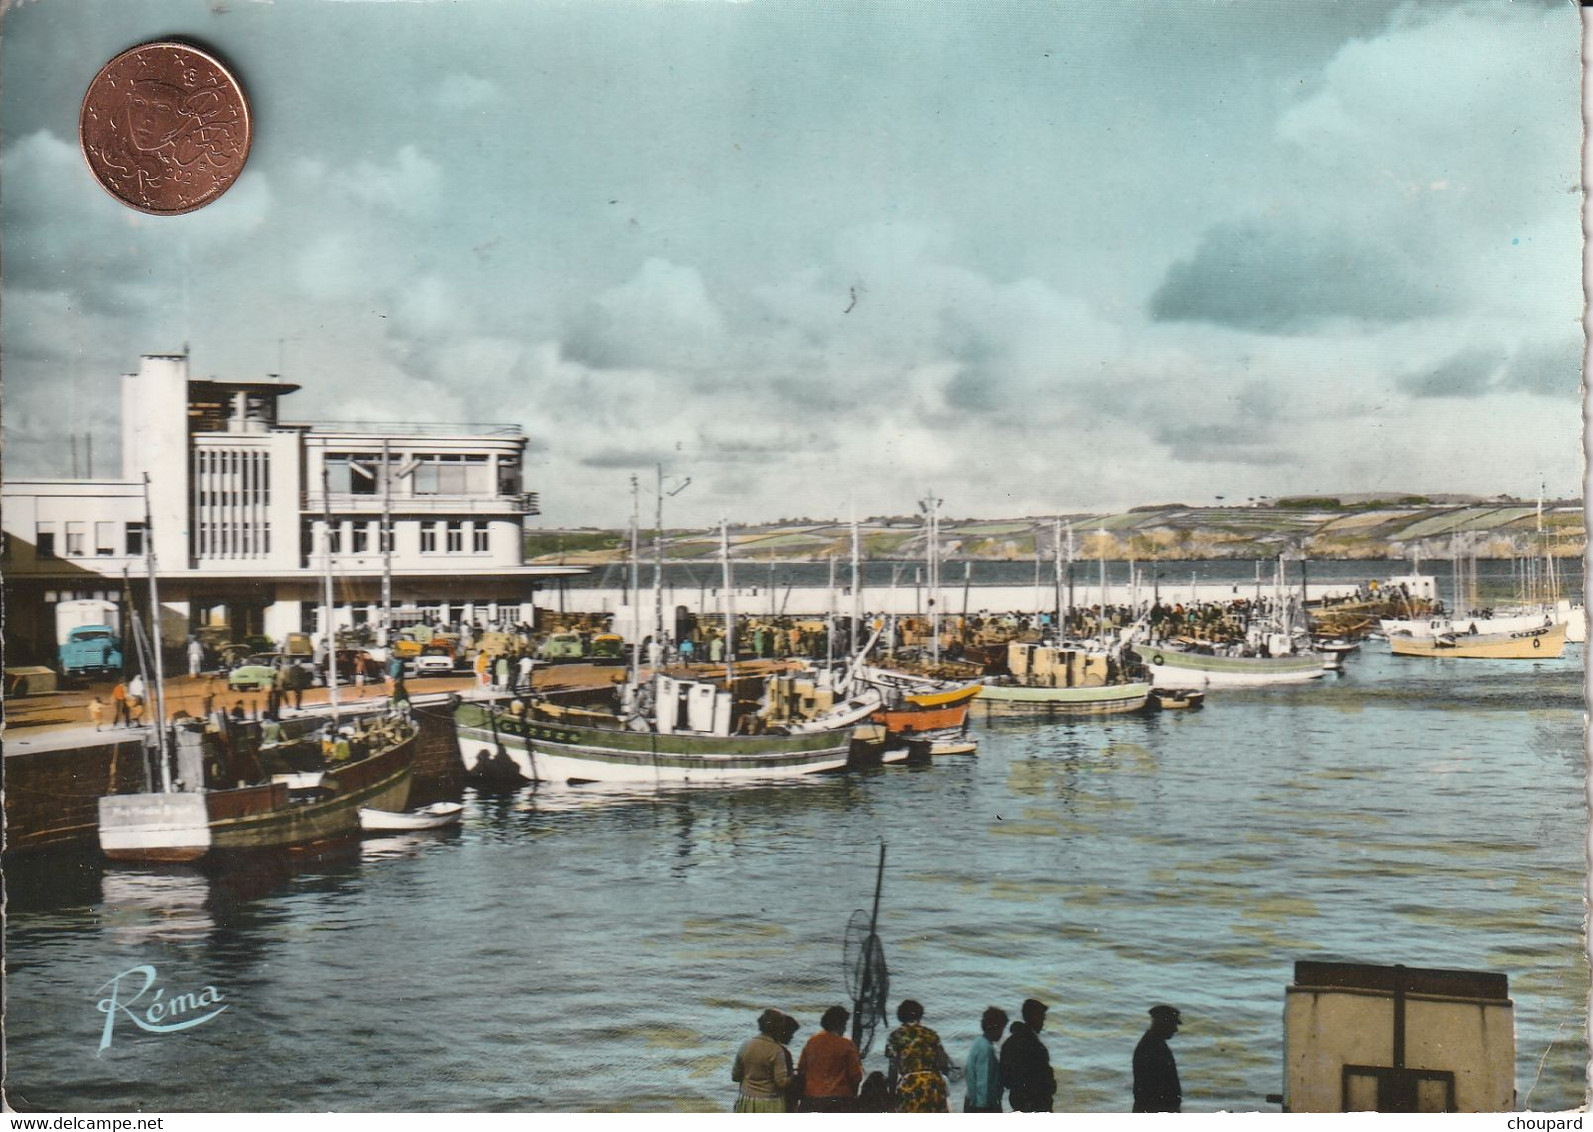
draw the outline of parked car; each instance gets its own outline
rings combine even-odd
[[[258,653],[247,657],[227,674],[228,686],[232,691],[267,691],[273,686],[276,671],[289,665],[295,665],[313,674],[313,665],[305,658],[292,657],[279,653]]]
[[[576,632],[562,632],[551,634],[537,650],[537,659],[554,663],[579,661],[587,657],[587,648],[584,636]]]
[[[606,633],[596,635],[591,639],[590,658],[594,664],[608,664],[625,663],[625,643],[622,637],[615,634]]]
[[[425,646],[420,655],[414,658],[412,664],[415,675],[444,675],[452,673],[456,667],[453,651],[449,648],[435,644]]]

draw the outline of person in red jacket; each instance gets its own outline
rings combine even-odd
[[[832,1006],[821,1016],[821,1030],[808,1040],[800,1056],[796,1072],[803,1083],[802,1110],[814,1112],[842,1112],[855,1111],[857,1092],[863,1076],[861,1062],[856,1046],[844,1033],[850,1014],[842,1006]]]

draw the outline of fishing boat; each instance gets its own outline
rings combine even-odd
[[[361,830],[360,809],[401,809],[408,798],[415,756],[415,726],[398,716],[354,725],[329,743],[318,734],[252,751],[241,728],[228,722],[208,725],[193,720],[175,728],[175,767],[160,759],[161,789],[105,796],[99,800],[99,844],[106,858],[145,862],[193,862],[231,852],[274,849],[300,852],[354,837]],[[220,784],[241,779],[245,784],[229,787]]]
[[[359,811],[360,828],[365,831],[376,832],[396,832],[429,830],[445,828],[458,824],[461,820],[464,807],[461,803],[438,802],[431,805],[404,812],[396,812],[362,807]]]
[[[870,718],[886,727],[892,740],[900,742],[928,742],[930,755],[968,753],[977,746],[967,735],[970,706],[983,689],[982,683],[937,680],[898,670],[862,664],[857,668],[856,679],[879,693],[883,702]]]
[[[1081,646],[1055,646],[1011,641],[1008,646],[1007,667],[1010,675],[986,677],[977,698],[971,702],[986,715],[1025,713],[1081,715],[1116,714],[1141,710],[1148,705],[1152,684],[1129,674],[1113,653]]]
[[[721,524],[721,560],[724,571],[725,666],[721,675],[693,671],[655,672],[645,680],[634,664],[617,703],[557,702],[548,697],[503,708],[493,703],[461,701],[454,710],[460,751],[467,774],[512,773],[534,782],[575,784],[597,782],[663,785],[703,785],[798,777],[845,768],[852,754],[853,730],[881,705],[873,690],[847,695],[808,674],[737,675],[735,671],[735,620],[727,525]]]
[[[407,803],[413,771],[417,731],[406,715],[397,713],[340,727],[335,647],[328,650],[330,722],[324,731],[281,741],[280,724],[242,724],[217,711],[208,722],[188,717],[167,726],[159,630],[153,612],[161,608],[157,586],[158,573],[152,532],[145,538],[151,624],[146,631],[137,617],[132,618],[144,670],[153,676],[154,713],[142,792],[107,795],[98,801],[98,836],[101,850],[109,859],[148,862],[192,862],[231,852],[262,850],[308,851],[358,835],[361,807],[398,811]],[[330,631],[332,599],[330,539],[324,539],[322,625]],[[148,476],[144,485],[146,526],[151,532]]]
[[[635,712],[602,711],[542,701],[519,713],[484,702],[461,701],[454,713],[461,756],[468,773],[483,773],[490,767],[511,768],[523,779],[546,783],[609,782],[692,785],[797,777],[845,768],[849,760],[853,727],[878,708],[878,698],[792,725],[776,724],[757,734],[745,733],[760,726],[748,685],[762,686],[762,678],[745,678],[740,682],[662,675],[653,677],[650,694]]]
[[[1449,632],[1432,637],[1389,636],[1388,641],[1394,656],[1440,657],[1476,659],[1554,659],[1562,655],[1566,641],[1566,624],[1559,623],[1500,633]]]
[[[1296,651],[1287,638],[1283,637],[1262,651],[1244,642],[1218,644],[1182,638],[1166,642],[1133,644],[1132,651],[1149,669],[1152,684],[1157,688],[1218,687],[1237,687],[1304,682],[1322,677],[1326,670],[1322,655],[1312,650]]]

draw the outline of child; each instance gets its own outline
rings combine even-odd
[[[88,706],[89,717],[93,721],[95,732],[102,731],[102,723],[105,706],[104,701],[97,695],[92,698]]]

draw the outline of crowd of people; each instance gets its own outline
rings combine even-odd
[[[888,1071],[865,1074],[857,1046],[845,1033],[850,1014],[843,1006],[832,1006],[821,1016],[819,1029],[794,1060],[789,1047],[800,1027],[796,1019],[776,1009],[765,1010],[757,1020],[758,1033],[739,1047],[730,1076],[740,1086],[735,1112],[950,1112],[950,1083],[961,1079],[965,1086],[963,1112],[1052,1112],[1056,1103],[1057,1081],[1042,1034],[1050,1007],[1034,998],[1024,1000],[1016,1022],[997,1006],[983,1011],[980,1031],[960,1066],[954,1065],[935,1030],[923,1024],[925,1009],[917,1000],[903,999],[897,1010],[898,1025],[884,1043]],[[1132,1112],[1181,1112],[1183,1092],[1169,1042],[1183,1023],[1178,1009],[1160,1003],[1149,1010],[1151,1022],[1132,1053]]]

